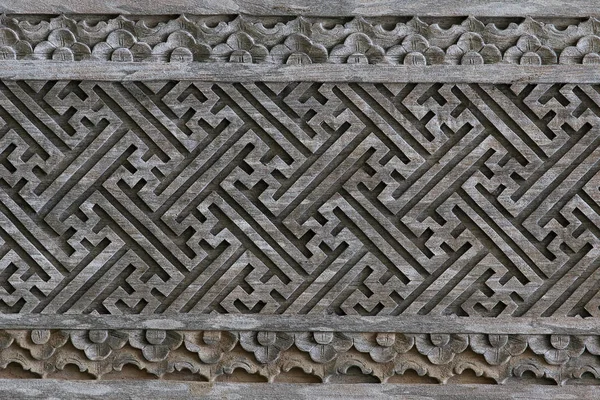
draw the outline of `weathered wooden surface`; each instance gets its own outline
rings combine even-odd
[[[42,63],[31,61],[20,61],[16,63],[0,63],[0,80],[83,80],[116,82],[137,81],[162,81],[166,80],[181,81],[216,82],[281,82],[302,81],[315,82],[422,83],[473,83],[523,84],[536,83],[552,84],[557,82],[577,84],[582,83],[596,84],[600,82],[600,70],[595,65],[569,65],[533,66],[504,65],[462,66],[429,66],[425,67],[397,66],[317,64],[296,66],[282,65],[206,64],[194,63],[184,64],[156,63],[86,62],[70,63],[47,61]]]
[[[0,377],[29,377],[109,380],[123,378],[231,382],[238,381],[280,383],[285,382],[308,383],[441,383],[445,384],[468,383],[519,385],[527,384],[580,385],[595,384],[600,366],[600,341],[598,336],[558,335],[415,334],[401,333],[230,331],[113,330],[0,330],[0,358],[3,366]]]
[[[21,395],[76,397],[83,388],[72,382],[55,389],[56,379],[168,379],[219,382],[288,382],[293,386],[245,386],[182,384],[96,383],[87,387],[88,395],[154,396],[304,397],[364,395],[454,398],[481,396],[485,398],[575,396],[599,397],[591,386],[600,378],[600,162],[600,23],[595,5],[578,1],[566,8],[557,2],[416,2],[298,2],[266,7],[262,2],[176,2],[151,8],[148,3],[110,2],[2,2],[0,21],[0,377],[46,379],[40,383],[19,386]],[[451,390],[410,386],[362,386],[366,383],[448,383]],[[356,383],[351,386],[301,386],[299,382]],[[543,391],[541,382],[572,387]],[[505,387],[465,386],[461,383],[499,383]],[[15,380],[0,383],[14,398]]]
[[[583,85],[514,87],[468,84],[337,84],[303,83],[278,85],[183,82],[129,83],[15,81],[4,84],[0,91],[6,124],[3,141],[3,237],[5,248],[4,314],[209,314],[413,315],[491,317],[597,317],[594,266],[597,238],[594,234],[593,186],[598,148],[595,86]],[[39,98],[59,113],[40,118]],[[527,117],[532,125],[514,125]],[[24,273],[35,270],[37,282]],[[584,196],[590,209],[581,211]],[[558,214],[557,203],[568,210]],[[584,270],[586,279],[575,280]],[[29,137],[39,144],[32,148]]]
[[[151,314],[103,315],[99,317],[92,314],[27,314],[27,319],[18,314],[0,314],[0,327],[7,329],[149,329],[174,330],[234,330],[239,329],[290,332],[301,330],[320,332],[330,332],[334,331],[357,332],[466,333],[504,334],[551,334],[600,335],[600,326],[594,318],[585,319],[557,317],[507,317],[503,318],[407,315],[397,316],[336,316],[268,314],[188,314]]]
[[[391,15],[410,16],[439,16],[446,17],[474,15],[478,16],[501,17],[541,16],[559,18],[599,16],[600,12],[595,2],[590,0],[571,0],[567,3],[559,0],[503,0],[499,1],[481,0],[429,0],[425,1],[403,0],[342,0],[330,1],[308,0],[295,0],[271,2],[252,0],[174,0],[158,4],[150,0],[106,0],[101,2],[92,0],[3,0],[0,4],[0,12],[26,14],[55,14],[59,13],[84,14],[151,14],[168,15],[185,13],[194,14],[237,14],[266,15],[361,16],[387,16]]]
[[[380,386],[369,384],[330,384],[326,385],[286,384],[262,385],[249,383],[221,383],[215,384],[184,382],[115,381],[105,382],[70,382],[51,380],[28,380],[20,381],[10,380],[4,381],[0,380],[0,394],[13,399],[121,399],[135,399],[150,398],[160,400],[180,399],[185,400],[202,399],[206,400],[237,399],[294,400],[306,399],[317,400],[342,399],[424,400],[438,399],[443,400],[562,400],[597,399],[600,393],[596,387],[574,387],[552,388],[542,385],[533,385],[494,387],[487,385],[466,384],[437,386],[433,385],[390,385]]]
[[[572,325],[599,317],[596,264],[600,245],[595,226],[600,122],[597,85],[548,84],[531,85],[362,83],[280,83],[7,81],[0,86],[5,133],[2,137],[2,238],[5,250],[2,314],[45,314],[156,315],[215,314],[402,316],[517,318],[562,318]]]
[[[571,21],[567,24],[554,23],[540,19],[505,18],[499,21],[470,17],[452,19],[436,18],[427,19],[394,17],[378,18],[357,17],[349,19],[325,17],[258,17],[242,15],[157,17],[147,16],[66,16],[51,17],[2,15],[0,22],[2,37],[1,60],[109,61],[113,62],[275,64],[298,65],[331,63],[335,64],[424,65],[465,65],[512,64],[516,65],[599,64],[600,21],[592,17]]]

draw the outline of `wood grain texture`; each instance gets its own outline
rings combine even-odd
[[[557,1],[328,2],[298,1],[273,5],[258,1],[176,1],[158,6],[146,1],[39,1],[2,1],[0,23],[0,376],[24,379],[0,382],[0,390],[18,396],[216,397],[319,398],[335,397],[480,398],[599,397],[594,386],[600,378],[600,89],[600,13],[592,2],[576,1],[566,7]],[[362,386],[361,382],[449,384],[447,388],[404,385]],[[54,379],[126,379],[130,382],[57,383]],[[351,386],[303,386],[289,382],[356,383]],[[271,382],[253,387],[222,382]],[[139,386],[141,377],[163,380]],[[567,386],[547,391],[539,383]],[[189,384],[168,384],[169,379],[195,381]]]
[[[74,61],[164,63],[267,64],[276,65],[343,64],[374,64],[382,66],[406,65],[411,66],[448,65],[478,66],[493,64],[534,66],[582,64],[593,65],[600,61],[600,21],[594,17],[571,21],[568,25],[530,18],[516,18],[499,21],[471,17],[453,19],[435,18],[424,20],[418,17],[408,19],[401,17],[370,18],[358,17],[344,19],[321,17],[258,17],[243,15],[187,16],[171,17],[149,16],[110,17],[61,15],[52,17],[4,16],[0,17],[0,28],[3,38],[1,60]]]
[[[513,335],[320,332],[234,331],[198,331],[73,329],[69,330],[0,330],[0,358],[4,366],[0,376],[11,374],[25,378],[32,375],[45,379],[53,379],[61,376],[73,379],[91,378],[103,380],[117,378],[122,372],[132,379],[140,378],[218,382],[234,381],[246,375],[246,381],[276,383],[340,383],[344,382],[399,383],[431,383],[452,384],[469,382],[484,384],[524,384],[587,385],[595,383],[600,361],[600,340],[598,336],[582,335]],[[72,366],[76,366],[80,374],[74,373]]]
[[[0,12],[12,14],[54,14],[58,13],[79,14],[179,14],[183,13],[196,14],[235,14],[239,13],[257,15],[301,15],[324,16],[385,16],[390,15],[413,16],[465,16],[469,15],[482,16],[539,16],[568,18],[600,15],[597,6],[593,1],[583,0],[569,1],[568,6],[558,0],[513,0],[505,1],[471,0],[414,1],[406,0],[344,0],[332,2],[305,0],[282,1],[275,4],[253,0],[226,0],[217,2],[210,0],[175,0],[157,7],[155,2],[148,0],[110,0],[99,2],[91,0],[4,0],[0,5]]]
[[[14,399],[48,399],[57,397],[63,399],[79,399],[83,397],[91,399],[134,399],[151,398],[159,400],[176,399],[188,400],[197,399],[213,400],[222,399],[279,399],[283,400],[306,399],[324,400],[329,399],[357,399],[374,398],[386,400],[461,400],[465,399],[484,400],[501,400],[514,399],[543,400],[594,399],[600,397],[600,391],[595,387],[550,387],[542,385],[532,385],[497,387],[490,388],[486,385],[445,385],[441,387],[430,385],[397,385],[377,386],[370,384],[333,384],[325,385],[291,384],[262,385],[243,383],[220,383],[216,384],[185,382],[150,382],[146,381],[102,382],[69,382],[53,380],[27,380],[23,381],[3,380],[0,384],[0,393]]]
[[[321,82],[422,83],[469,83],[473,82],[498,84],[571,83],[600,83],[600,70],[592,65],[513,66],[509,65],[463,66],[429,66],[425,67],[360,65],[314,65],[302,66],[217,64],[152,64],[144,63],[80,62],[76,64],[48,61],[41,62],[29,61],[17,61],[9,63],[0,63],[0,80],[36,80],[45,81],[51,79],[66,80],[70,79],[115,82],[138,81],[162,81],[166,80],[183,81],[220,82],[280,82],[303,81]]]
[[[197,315],[192,314],[178,315],[107,315],[100,317],[89,315],[49,315],[29,314],[25,319],[21,315],[0,314],[0,327],[7,329],[149,329],[176,330],[234,330],[238,329],[257,330],[269,330],[287,332],[298,331],[331,332],[337,331],[352,332],[399,332],[422,333],[475,333],[498,334],[557,334],[600,335],[600,327],[595,319],[581,320],[562,318],[500,318],[413,316],[389,317],[350,316],[254,315]]]
[[[595,233],[597,155],[600,151],[597,85],[584,84],[492,85],[488,84],[300,82],[268,85],[264,82],[136,81],[69,81],[6,81],[0,85],[5,134],[0,139],[3,160],[0,165],[3,256],[2,315],[62,315],[56,324],[82,314],[124,316],[165,317],[185,323],[187,314],[296,315],[335,319],[342,316],[395,317],[437,318],[441,332],[451,332],[461,326],[456,317],[514,319],[545,329],[554,325],[553,318],[585,331],[599,316],[595,259],[600,243]]]

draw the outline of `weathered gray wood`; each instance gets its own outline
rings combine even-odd
[[[600,24],[595,3],[532,0],[497,3],[448,0],[437,2],[373,1],[267,3],[258,1],[177,1],[159,5],[146,1],[33,1],[0,3],[0,44],[0,373],[23,377],[28,373],[48,380],[18,386],[11,380],[0,382],[0,390],[17,396],[116,397],[351,397],[525,398],[599,397],[598,390],[576,386],[550,391],[525,382],[594,385],[600,378],[600,272],[600,164]],[[450,384],[450,388],[409,386],[241,386],[126,382],[58,385],[54,377],[137,378],[143,375],[165,379],[348,382],[426,380]],[[466,381],[506,383],[506,387],[460,386]]]
[[[49,61],[40,62],[28,61],[16,61],[7,63],[0,63],[0,80],[31,80],[66,79],[104,81],[162,81],[166,80],[214,82],[279,82],[302,81],[325,82],[361,82],[384,83],[388,82],[411,83],[425,82],[456,83],[502,83],[506,84],[519,83],[600,83],[600,71],[596,65],[570,65],[530,66],[496,65],[472,66],[434,66],[422,67],[366,65],[336,65],[330,64],[301,66],[222,64],[135,63],[93,62],[66,63]]]
[[[257,63],[297,65],[330,63],[341,64],[414,65],[470,65],[505,64],[526,65],[593,64],[598,63],[599,21],[595,17],[576,21],[568,26],[558,26],[547,20],[529,18],[498,21],[472,17],[453,19],[436,17],[426,20],[415,17],[408,19],[396,16],[366,19],[359,16],[342,20],[331,17],[307,18],[234,16],[184,16],[165,18],[147,16],[90,17],[85,15],[46,17],[3,15],[0,21],[4,37],[2,60],[32,60],[140,62],[213,63]]]
[[[520,385],[525,384],[593,384],[597,378],[600,350],[598,336],[572,335],[531,335],[435,334],[321,332],[223,331],[196,331],[75,329],[71,330],[1,330],[0,337],[2,362],[6,364],[2,376],[38,377],[49,379],[67,376],[71,379],[113,379],[126,372],[128,379],[146,378],[177,379],[213,382],[227,382],[246,377],[245,381],[279,383],[292,382],[321,383],[366,382],[397,383],[467,383]],[[78,374],[71,365],[77,366]]]
[[[0,394],[13,399],[82,399],[135,399],[150,398],[159,400],[174,399],[190,400],[195,399],[215,400],[219,399],[279,399],[283,400],[304,399],[318,400],[333,399],[353,399],[428,400],[432,399],[445,400],[507,400],[512,399],[543,400],[594,399],[600,397],[600,390],[596,387],[571,386],[567,387],[552,387],[540,385],[525,385],[517,387],[478,385],[410,385],[380,386],[369,384],[331,384],[327,385],[287,384],[263,385],[258,384],[228,383],[211,384],[187,382],[116,381],[110,382],[78,382],[27,380],[22,381],[2,380],[0,384]]]
[[[190,64],[198,63],[299,65],[331,63],[336,64],[375,64],[382,67],[402,65],[423,67],[433,65],[465,65],[464,73],[470,73],[476,66],[501,64],[535,66],[582,64],[592,65],[600,62],[597,50],[600,46],[599,23],[594,17],[561,28],[547,21],[531,19],[514,19],[499,23],[471,17],[446,22],[445,18],[433,18],[430,22],[414,17],[407,21],[401,17],[375,18],[368,20],[362,17],[349,18],[346,22],[332,17],[304,18],[234,16],[182,16],[163,19],[150,16],[116,17],[60,16],[56,17],[10,16],[3,15],[0,22],[4,37],[1,58],[5,60],[55,60],[67,63],[73,61],[162,63],[167,62]]]
[[[192,314],[170,315],[105,315],[100,317],[91,315],[51,315],[29,314],[25,319],[22,315],[0,314],[0,328],[5,329],[150,329],[175,330],[240,330],[293,332],[298,331],[333,332],[396,332],[419,333],[475,333],[498,334],[553,334],[600,335],[600,324],[594,319],[545,318],[495,318],[423,316],[405,315],[396,317],[342,316],[272,315],[212,315]]]
[[[373,0],[369,1],[353,0],[326,1],[310,0],[300,0],[280,1],[275,3],[251,0],[174,0],[158,5],[150,0],[108,0],[104,1],[84,0],[3,0],[0,4],[0,12],[26,14],[54,14],[58,13],[103,14],[157,14],[161,15],[186,13],[193,14],[235,14],[240,13],[258,15],[301,15],[324,16],[386,16],[390,15],[413,16],[465,16],[469,15],[497,17],[510,16],[543,16],[567,18],[572,17],[584,17],[600,15],[597,5],[593,0],[570,0],[567,7],[561,0],[506,0],[500,1],[478,0],[439,0],[435,1],[391,0]]]

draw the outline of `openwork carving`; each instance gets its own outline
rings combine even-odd
[[[0,376],[107,380],[124,377],[202,381],[450,383],[593,385],[600,379],[600,96],[600,76],[592,66],[600,63],[600,21],[593,18],[468,17],[331,16],[246,16],[242,8],[233,15],[156,15],[80,14],[66,15],[0,14]]]
[[[575,320],[600,316],[597,261],[600,245],[596,227],[598,216],[600,96],[597,85],[357,84],[329,84],[309,82],[286,84],[236,84],[189,82],[114,83],[60,81],[42,82],[6,82],[0,85],[2,129],[0,138],[1,258],[0,311],[5,314],[200,314],[417,315],[487,317],[562,317]],[[440,337],[421,346],[435,346],[435,359],[445,360],[465,343],[456,338]],[[309,337],[300,345],[321,354],[345,343],[342,339]],[[94,352],[105,354],[119,343],[107,335],[78,340],[76,347],[94,342]],[[180,339],[140,338],[140,343],[154,343],[157,355]],[[269,352],[284,348],[280,337],[253,340]]]
[[[152,17],[110,17],[60,16],[43,19],[20,15],[2,15],[0,19],[0,58],[7,60],[25,60],[100,61],[210,62],[297,64],[323,63],[433,65],[450,64],[471,65],[505,63],[532,65],[597,63],[599,58],[600,22],[593,17],[565,27],[560,27],[530,18],[499,27],[493,22],[483,22],[474,17],[469,17],[446,28],[444,18],[428,24],[416,17],[408,21],[401,18],[391,19],[357,17],[348,21],[341,18],[222,16],[204,16],[184,15],[171,19]]]

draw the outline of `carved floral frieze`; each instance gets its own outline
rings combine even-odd
[[[459,24],[446,24],[444,19],[427,23],[416,17],[406,22],[398,17],[398,21],[358,18],[349,19],[292,17],[288,18],[236,16],[181,16],[167,20],[142,17],[93,18],[82,16],[73,17],[62,15],[41,20],[27,16],[1,15],[0,20],[0,60],[108,61],[143,62],[199,62],[297,64],[322,63],[432,65],[474,65],[503,63],[527,65],[582,64],[598,63],[600,59],[600,20],[590,18],[564,28],[530,18],[499,27],[494,22],[485,23],[474,17],[469,17]]]
[[[202,381],[223,380],[238,370],[270,382],[283,381],[293,368],[322,382],[335,382],[347,375],[360,371],[359,375],[380,382],[391,382],[411,371],[419,376],[431,378],[440,383],[445,383],[469,371],[475,375],[501,384],[517,379],[552,381],[557,384],[592,384],[600,379],[597,336],[553,335],[433,334],[312,332],[123,330],[39,330],[8,330],[0,332],[0,368],[5,369],[10,363],[16,363],[25,370],[44,378],[52,378],[70,365],[75,365],[79,371],[98,379],[108,378],[112,372],[118,373],[128,365],[144,373],[160,378],[180,373],[190,373]],[[353,375],[357,383],[364,380]]]

